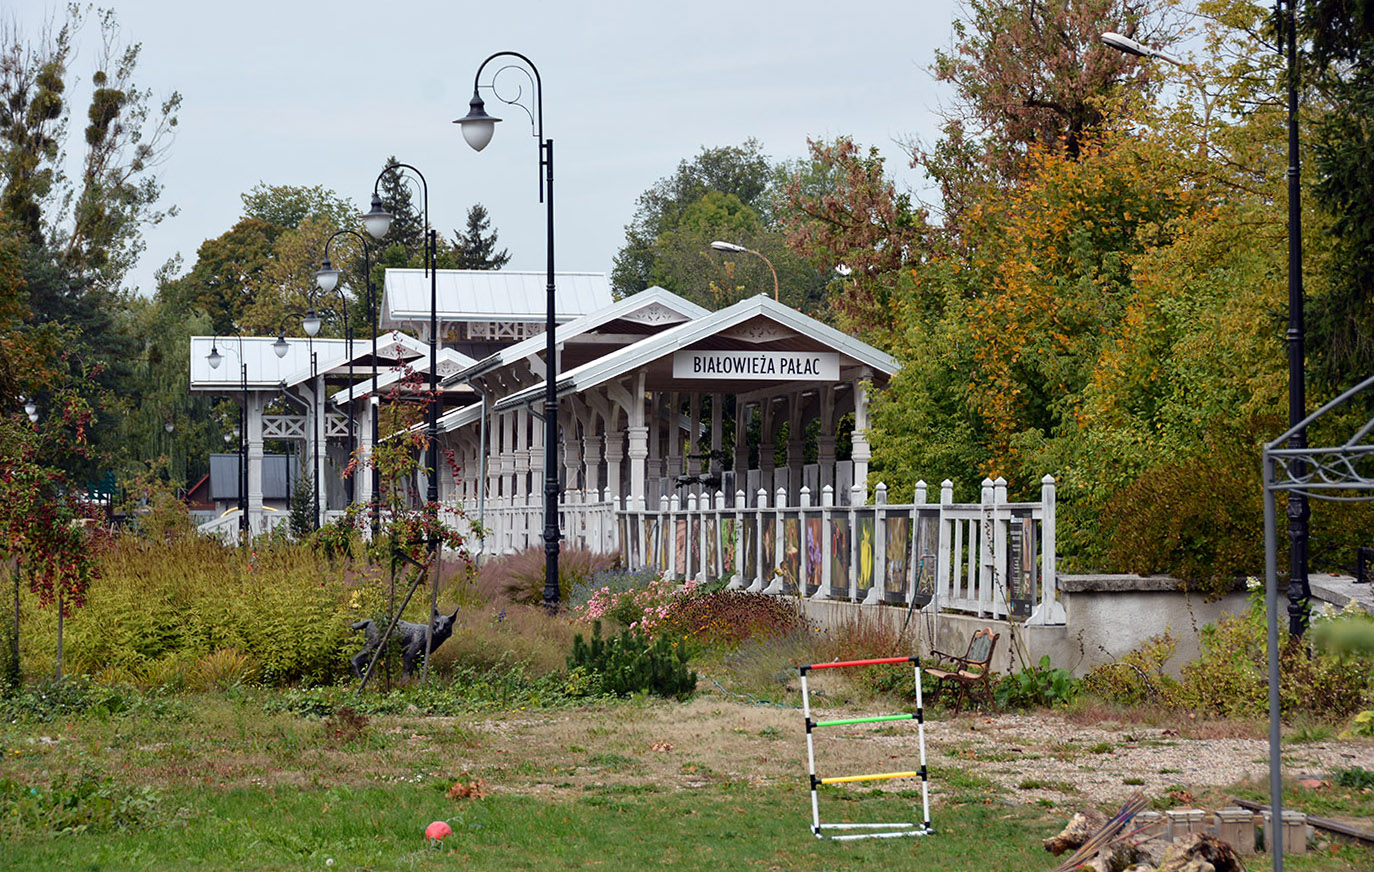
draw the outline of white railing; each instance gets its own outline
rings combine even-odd
[[[927,485],[918,481],[912,504],[888,504],[885,485],[876,485],[873,502],[867,504],[862,488],[854,488],[848,505],[836,505],[832,487],[822,487],[818,505],[804,486],[792,505],[785,489],[757,491],[752,501],[742,489],[729,500],[724,492],[676,495],[660,501],[660,508],[625,507],[608,491],[565,491],[561,498],[559,524],[565,547],[620,554],[627,568],[666,571],[678,578],[732,578],[731,586],[751,591],[878,604],[913,604],[932,611],[954,610],[992,618],[1016,617],[1033,624],[1064,624],[1065,614],[1057,592],[1054,478],[1045,475],[1038,502],[1008,502],[1005,480],[984,480],[980,503],[953,503],[951,481],[942,482],[938,503],[927,503]],[[526,498],[489,498],[482,520],[489,532],[480,549],[487,554],[505,554],[542,546],[543,506]]]
[[[239,522],[240,511],[234,507],[219,516],[198,526],[198,531],[203,534],[216,536],[229,545],[239,545],[241,533]],[[289,522],[289,515],[283,512],[265,511],[259,515],[249,514],[250,534],[255,537],[269,532],[278,526]]]

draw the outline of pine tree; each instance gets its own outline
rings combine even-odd
[[[478,202],[470,208],[467,218],[467,228],[465,232],[454,231],[454,251],[458,268],[477,270],[499,270],[509,262],[511,256],[508,249],[495,252],[498,234],[494,229],[486,236],[491,223],[486,208]]]

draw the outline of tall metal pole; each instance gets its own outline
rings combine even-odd
[[[554,227],[554,146],[551,137],[541,144],[542,161],[545,171],[547,264],[546,269],[546,387],[544,409],[545,437],[544,534],[546,557],[546,575],[542,602],[549,613],[557,612],[560,600],[559,571],[560,534],[558,520],[558,501],[560,490],[558,474],[556,445],[558,434],[557,359],[555,311],[556,303]],[[542,87],[538,96],[542,108]]]
[[[239,456],[239,503],[240,513],[239,524],[242,544],[247,545],[249,528],[248,513],[248,498],[247,494],[248,478],[246,445],[248,436],[248,399],[246,362],[243,358],[242,337],[239,336],[239,355],[241,363],[241,395],[242,399]]]
[[[1305,350],[1304,296],[1302,278],[1300,176],[1298,123],[1298,78],[1295,0],[1287,0],[1287,15],[1278,15],[1278,26],[1286,31],[1287,72],[1288,182],[1288,289],[1289,319],[1287,333],[1289,396],[1289,427],[1296,426],[1306,418],[1304,361]],[[1288,494],[1287,515],[1290,550],[1288,596],[1289,633],[1295,637],[1301,636],[1307,627],[1310,592],[1308,573],[1308,544],[1310,511],[1306,496],[1296,491]],[[1287,443],[1290,449],[1306,448],[1305,430],[1297,430]],[[1295,459],[1292,468],[1293,477],[1300,478],[1306,473],[1306,465]]]
[[[455,122],[463,126],[464,137],[473,148],[480,152],[489,141],[497,119],[488,115],[480,93],[482,72],[490,62],[498,58],[514,58],[523,63],[525,70],[517,65],[498,68],[489,87],[502,102],[521,107],[530,117],[539,148],[540,168],[545,172],[541,178],[541,198],[546,204],[547,277],[546,338],[546,378],[544,413],[545,434],[544,457],[544,536],[546,556],[546,574],[543,594],[544,606],[551,613],[557,612],[559,602],[558,566],[561,534],[558,519],[558,499],[560,491],[557,466],[558,423],[555,258],[553,180],[554,150],[552,138],[544,138],[542,119],[542,79],[537,67],[528,57],[513,51],[500,51],[489,56],[477,67],[469,115]],[[533,111],[521,101],[522,90],[509,100],[495,90],[494,78],[507,68],[521,69],[534,84]]]

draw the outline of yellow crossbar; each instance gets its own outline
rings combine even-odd
[[[904,771],[896,772],[824,778],[820,779],[821,785],[878,780],[882,780],[898,778],[919,777],[920,771]]]

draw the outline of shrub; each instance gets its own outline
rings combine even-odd
[[[1253,582],[1249,610],[1202,628],[1203,652],[1199,659],[1182,667],[1182,682],[1178,702],[1180,706],[1218,716],[1263,716],[1268,709],[1268,679],[1266,623],[1262,586]],[[1310,649],[1304,642],[1288,638],[1285,620],[1280,623],[1280,701],[1285,715],[1305,714],[1320,718],[1345,718],[1357,711],[1369,696],[1373,662],[1369,656],[1338,655]]]
[[[1096,667],[1084,679],[1083,690],[1107,701],[1126,706],[1153,704],[1169,707],[1174,704],[1179,688],[1179,682],[1166,674],[1164,668],[1177,650],[1177,639],[1167,630],[1164,634],[1152,637],[1140,646],[1113,662]]]
[[[690,596],[697,584],[688,579],[680,593],[676,581],[666,574],[652,579],[644,585],[616,591],[607,585],[593,591],[585,604],[573,607],[574,618],[583,623],[590,623],[609,618],[626,629],[651,633],[657,625],[667,617],[674,601],[684,596]]]
[[[546,574],[546,553],[541,547],[527,549],[516,554],[499,556],[484,564],[478,574],[477,585],[479,593],[488,601],[507,601],[524,604],[542,604]],[[569,602],[573,590],[584,585],[594,574],[608,570],[618,559],[616,555],[601,555],[582,548],[560,550],[559,558],[559,602]]]
[[[1069,670],[1052,667],[1049,655],[1043,655],[1037,665],[1029,665],[1019,671],[1003,677],[994,687],[994,697],[998,706],[1005,709],[1028,708],[1039,706],[1051,707],[1068,703],[1077,695],[1082,682],[1073,678]]]
[[[684,699],[695,690],[698,675],[687,668],[687,648],[663,634],[652,640],[644,633],[625,630],[617,637],[602,639],[600,621],[594,621],[591,642],[585,641],[580,633],[576,636],[567,662],[570,673],[582,672],[594,676],[600,693],[622,696],[643,692],[665,697]]]
[[[735,648],[747,640],[769,640],[806,627],[806,620],[793,603],[778,597],[740,591],[719,590],[705,593],[687,593],[674,598],[669,604],[660,627],[679,636],[691,637],[697,645]]]

